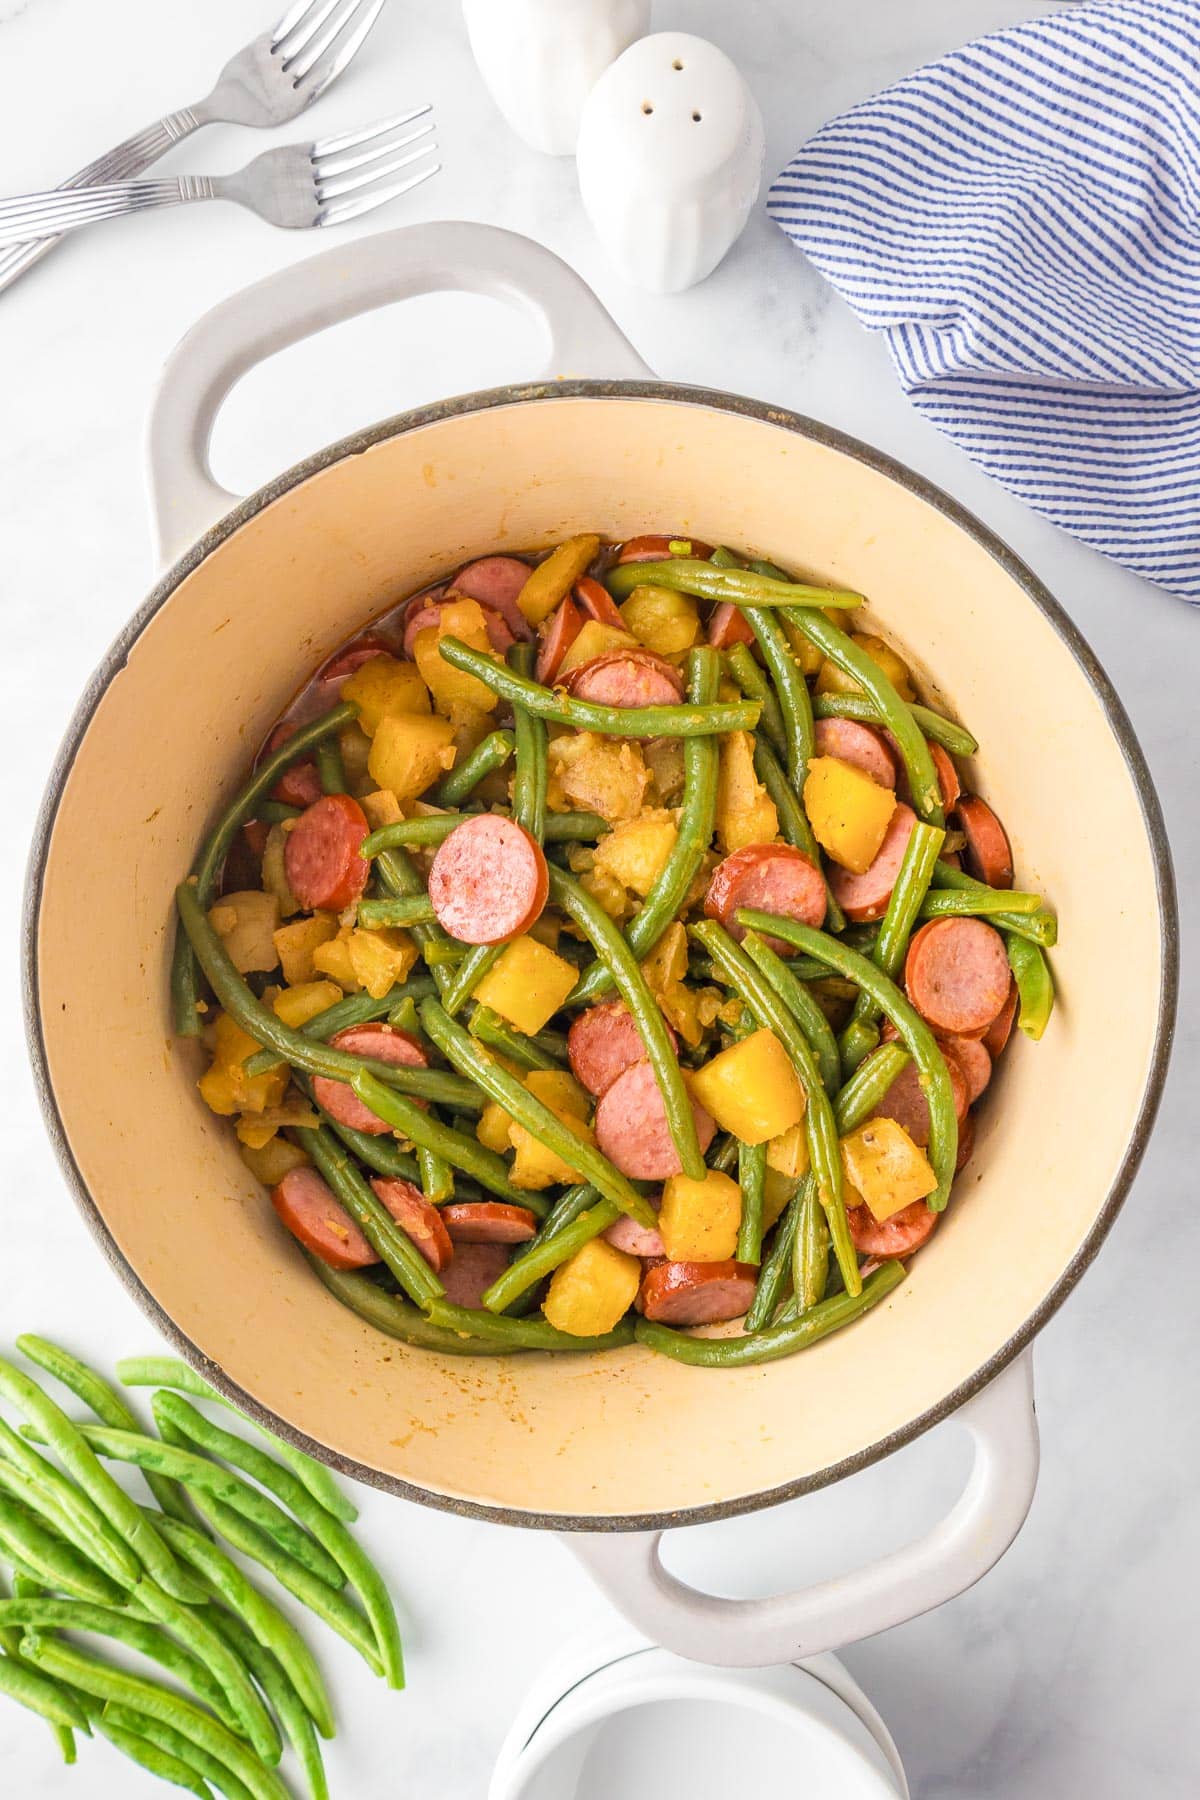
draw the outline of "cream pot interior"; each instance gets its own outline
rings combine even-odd
[[[1173,958],[1169,865],[1139,755],[1100,675],[1032,581],[971,521],[872,454],[800,419],[701,391],[586,382],[472,397],[400,419],[316,459],[234,513],[164,583],[85,703],[34,869],[36,1046],[68,1166],[106,1249],[181,1344],[210,1361],[217,1381],[360,1474],[415,1497],[528,1523],[646,1523],[732,1510],[803,1490],[892,1446],[944,1413],[1028,1340],[1095,1250],[1131,1177],[1161,1080]],[[1059,1005],[1043,1043],[1014,1042],[982,1113],[977,1150],[943,1225],[894,1296],[858,1325],[789,1360],[726,1374],[686,1368],[637,1348],[601,1356],[442,1359],[376,1335],[319,1287],[238,1156],[232,1133],[198,1098],[199,1051],[172,1045],[166,1000],[172,889],[267,728],[310,668],[373,615],[443,571],[490,550],[535,547],[587,528],[619,539],[664,527],[727,543],[870,596],[870,618],[914,664],[929,696],[969,725],[982,746],[970,777],[1008,823],[1020,884],[1043,890],[1060,912]]]

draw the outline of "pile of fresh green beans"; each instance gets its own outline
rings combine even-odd
[[[49,1339],[27,1334],[16,1341],[21,1354],[73,1396],[89,1417],[74,1420],[40,1383],[11,1359],[0,1357],[0,1395],[24,1420],[17,1431],[0,1414],[0,1561],[13,1571],[11,1598],[0,1584],[0,1691],[47,1720],[66,1762],[76,1761],[76,1735],[97,1731],[146,1770],[210,1800],[214,1790],[234,1800],[288,1800],[277,1769],[287,1739],[316,1800],[329,1794],[319,1741],[334,1736],[333,1705],[315,1657],[297,1627],[221,1548],[222,1537],[344,1637],[393,1689],[405,1685],[397,1617],[381,1576],[349,1531],[358,1513],[323,1466],[262,1430],[267,1449],[214,1421],[194,1400],[234,1409],[186,1364],[165,1356],[128,1359],[116,1371],[125,1387],[153,1386],[152,1410],[160,1436],[145,1432],[126,1397],[95,1370]],[[156,1507],[138,1505],[104,1466],[114,1460],[140,1469]],[[131,1670],[104,1660],[106,1641],[133,1652],[155,1668]],[[96,1646],[85,1651],[73,1640],[80,1634]]]

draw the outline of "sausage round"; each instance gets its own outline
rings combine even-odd
[[[962,1172],[973,1154],[976,1130],[974,1113],[969,1111],[960,1125],[955,1170],[956,1176]]]
[[[954,809],[961,793],[961,784],[955,764],[944,747],[930,740],[925,740],[937,775],[943,809],[948,813]]]
[[[669,1130],[661,1093],[652,1067],[647,1059],[630,1065],[612,1082],[600,1099],[595,1112],[594,1126],[598,1147],[621,1172],[632,1179],[663,1180],[682,1171],[679,1156]],[[707,1111],[693,1099],[691,1104],[701,1151],[707,1151],[717,1127]]]
[[[1016,983],[1014,978],[1010,983],[1008,995],[1004,1004],[996,1018],[985,1031],[982,1041],[994,1062],[1006,1047],[1016,1017],[1019,997]]]
[[[829,887],[848,917],[857,923],[880,919],[885,912],[903,860],[909,837],[916,823],[916,815],[910,807],[901,803],[896,806],[876,857],[865,872],[858,875],[836,863],[829,868]]]
[[[1010,993],[1011,975],[1003,940],[994,927],[975,917],[949,917],[928,921],[911,939],[905,962],[905,984],[910,1001],[936,1031],[948,1035],[968,1035],[984,1031],[997,1017]]]
[[[318,672],[316,681],[339,686],[363,664],[381,655],[393,653],[393,645],[377,633],[367,633],[336,652]]]
[[[682,700],[684,691],[682,680],[670,663],[648,650],[616,650],[591,659],[571,670],[564,683],[568,692],[581,700],[622,709],[675,704]]]
[[[370,869],[359,849],[370,828],[359,803],[346,793],[324,795],[307,807],[287,834],[284,852],[285,871],[290,888],[303,909],[339,912],[352,905],[364,892]]]
[[[567,1051],[572,1070],[577,1080],[594,1096],[600,1097],[625,1069],[646,1057],[645,1045],[631,1014],[623,1001],[613,1001],[592,1007],[577,1015],[567,1034]],[[667,1026],[673,1049],[678,1047],[676,1033]]]
[[[622,545],[616,559],[617,564],[642,561],[666,560],[676,554],[707,560],[713,553],[711,546],[684,534],[664,535],[649,534],[636,537]],[[677,553],[670,548],[672,544],[685,544],[687,549]]]
[[[280,1220],[302,1245],[330,1267],[339,1270],[361,1269],[378,1261],[376,1253],[360,1229],[316,1170],[307,1164],[291,1168],[271,1193],[271,1203]]]
[[[715,606],[709,616],[707,624],[707,637],[710,645],[721,649],[728,648],[738,643],[754,644],[756,638],[741,608],[729,602],[722,602]]]
[[[458,941],[478,945],[502,944],[523,933],[541,914],[548,898],[548,869],[543,851],[532,835],[514,820],[491,814],[482,814],[465,820],[444,839],[432,860],[427,891],[440,925]]]
[[[608,1242],[623,1252],[645,1259],[665,1259],[665,1247],[658,1230],[643,1225],[627,1215],[622,1215],[602,1233]]]
[[[951,1055],[958,1064],[965,1078],[969,1105],[974,1103],[988,1087],[992,1072],[992,1058],[986,1046],[986,1040],[958,1035],[952,1035],[942,1039],[941,1044],[948,1061]]]
[[[427,1067],[428,1059],[421,1045],[407,1033],[381,1023],[346,1027],[330,1039],[332,1046],[352,1054],[399,1066]],[[323,1076],[314,1076],[312,1081],[313,1093],[318,1105],[338,1123],[369,1135],[385,1135],[393,1129],[361,1101],[347,1083]]]
[[[683,1327],[730,1321],[744,1316],[753,1301],[758,1271],[753,1266],[730,1259],[718,1262],[664,1262],[651,1267],[644,1276],[638,1298],[639,1308],[649,1320]]]
[[[891,751],[882,736],[871,727],[850,719],[830,718],[817,721],[814,730],[816,752],[818,756],[831,756],[849,764],[866,774],[879,786],[895,789],[897,779],[896,763]]]
[[[403,638],[404,656],[412,661],[415,656],[415,642],[420,631],[438,625],[441,610],[450,603],[450,595],[435,601],[424,601],[406,614]],[[477,602],[483,616],[490,648],[502,657],[516,640],[514,634],[500,613],[481,602]]]
[[[270,792],[270,798],[288,805],[307,807],[321,798],[323,789],[315,761],[310,757],[294,764],[286,770]],[[294,721],[288,720],[279,723],[272,731],[266,743],[264,754],[268,754],[278,749],[294,735],[298,727]]]
[[[441,1273],[446,1300],[453,1304],[476,1309],[480,1309],[483,1294],[508,1266],[508,1252],[503,1244],[460,1242],[454,1248],[453,1260]]]
[[[704,902],[705,915],[718,919],[738,942],[746,932],[734,919],[737,909],[750,906],[818,928],[824,923],[827,900],[825,882],[819,868],[801,851],[787,844],[748,845],[724,858],[714,869]],[[778,939],[767,939],[773,948],[785,950]]]
[[[374,1177],[370,1184],[379,1200],[436,1273],[440,1273],[450,1262],[454,1254],[454,1246],[438,1210],[412,1182],[403,1179]]]
[[[571,597],[563,600],[547,622],[540,641],[535,671],[537,681],[549,686],[554,682],[566,654],[582,629],[583,617]]]
[[[968,872],[992,887],[1012,888],[1014,876],[1012,853],[1007,835],[997,816],[984,800],[975,795],[962,795],[957,804],[957,821],[966,838],[965,856]]]
[[[941,1215],[930,1210],[924,1200],[919,1200],[883,1221],[877,1221],[867,1205],[847,1209],[847,1220],[852,1241],[859,1254],[883,1260],[907,1257],[921,1247],[933,1233]]]
[[[501,1201],[451,1203],[440,1209],[440,1217],[453,1243],[513,1244],[528,1241],[536,1234],[535,1215],[524,1207]]]
[[[574,590],[574,598],[587,618],[620,630],[626,629],[624,621],[615,603],[601,583],[585,575],[577,583]]]
[[[921,1086],[917,1066],[910,1061],[902,1070],[870,1116],[892,1119],[900,1125],[919,1148],[926,1149],[930,1140],[930,1116],[928,1102]],[[967,1078],[957,1058],[943,1043],[942,1048],[953,1091],[956,1117],[960,1123],[966,1115],[969,1103]]]
[[[516,638],[529,639],[533,632],[516,602],[531,572],[530,566],[518,558],[503,556],[486,556],[461,568],[449,585],[450,589],[475,600],[499,613]]]

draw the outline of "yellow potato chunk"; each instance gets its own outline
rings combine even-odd
[[[654,585],[637,586],[619,609],[627,628],[643,646],[658,654],[669,656],[681,653],[695,644],[702,635],[696,601],[692,596]]]
[[[456,753],[453,746],[454,729],[450,720],[439,715],[387,713],[380,721],[375,733],[368,765],[371,777],[380,787],[391,791],[402,808],[414,801],[446,771],[453,766]]]
[[[359,802],[373,832],[388,825],[400,822],[403,817],[403,812],[394,794],[385,789],[378,789],[359,796]]]
[[[768,1167],[787,1177],[795,1179],[807,1173],[809,1165],[809,1154],[804,1122],[799,1122],[783,1133],[768,1142],[766,1156]]]
[[[508,1135],[515,1152],[510,1174],[513,1184],[519,1188],[537,1190],[551,1185],[573,1183],[579,1179],[578,1173],[572,1165],[546,1146],[532,1133],[514,1120],[510,1125]],[[583,1119],[552,1109],[565,1127],[582,1143],[594,1144],[594,1134]]]
[[[537,1034],[560,1007],[578,978],[576,967],[526,933],[509,943],[475,990],[475,998],[480,1004],[489,1006],[527,1035]]]
[[[262,886],[265,892],[276,898],[280,918],[287,919],[303,910],[291,889],[286,875],[285,852],[288,833],[282,824],[275,824],[268,830],[261,861]]]
[[[327,975],[346,993],[359,992],[361,986],[351,964],[349,946],[351,931],[349,927],[343,927],[329,940],[317,946],[312,953],[312,967],[315,973]]]
[[[587,1243],[555,1271],[542,1308],[545,1318],[558,1330],[580,1337],[599,1336],[613,1329],[632,1305],[641,1281],[641,1261],[598,1238]]]
[[[440,656],[439,645],[446,636],[455,636],[474,650],[492,656],[483,610],[477,601],[464,597],[447,601],[439,607],[437,623],[417,632],[413,646],[413,653],[419,670],[432,696],[437,712],[449,717],[453,709],[466,707],[480,713],[490,712],[498,703],[498,696],[475,676],[455,668]]]
[[[841,1140],[841,1155],[846,1178],[862,1197],[876,1219],[882,1221],[933,1192],[937,1185],[937,1178],[926,1156],[897,1121],[882,1116],[867,1121]]]
[[[298,920],[281,927],[274,933],[274,943],[285,981],[292,987],[312,981],[316,973],[313,957],[316,950],[337,937],[338,927],[335,918],[328,913],[316,913],[312,917]]]
[[[741,1192],[737,1182],[727,1175],[713,1169],[700,1181],[681,1174],[669,1178],[664,1185],[659,1220],[659,1231],[668,1257],[674,1261],[724,1261],[734,1256],[742,1210]]]
[[[751,1146],[779,1136],[803,1118],[806,1098],[788,1054],[777,1037],[768,1030],[758,1030],[715,1056],[694,1073],[691,1079],[692,1092],[722,1128]]]
[[[815,837],[823,849],[838,863],[859,875],[869,868],[879,850],[896,806],[895,792],[880,785],[860,769],[834,756],[811,758],[803,797]]]
[[[430,712],[430,696],[417,665],[384,653],[361,664],[342,685],[342,697],[359,707],[358,725],[369,738],[374,736],[382,719],[389,714],[422,714]]]
[[[645,897],[670,857],[678,835],[674,815],[663,809],[643,813],[638,818],[621,823],[599,841],[593,854],[593,871],[609,873],[623,887]]]
[[[554,610],[586,571],[599,549],[599,536],[592,534],[585,534],[570,539],[557,546],[532,572],[517,597],[517,604],[527,621],[536,627]]]
[[[551,740],[548,746],[547,806],[553,811],[587,810],[596,812],[612,824],[638,817],[651,776],[638,745],[631,740],[612,738],[590,733],[568,733]]]
[[[316,980],[288,987],[278,994],[273,1003],[273,1011],[289,1027],[298,1030],[315,1017],[342,998],[341,990],[332,980]]]
[[[274,1139],[280,1129],[317,1129],[321,1122],[314,1108],[300,1097],[294,1096],[278,1106],[268,1107],[259,1113],[243,1114],[236,1126],[236,1135],[242,1144],[253,1149],[261,1149]]]
[[[852,642],[869,657],[886,675],[902,699],[912,702],[917,698],[908,664],[877,635],[851,634]],[[833,693],[859,693],[862,685],[826,658],[821,664],[815,690],[818,694]]]
[[[622,648],[639,648],[638,641],[631,633],[593,619],[588,619],[562,659],[555,683],[561,683],[570,671],[597,657]]]
[[[796,1180],[773,1168],[769,1164],[765,1173],[763,1197],[763,1231],[768,1231],[776,1224],[795,1193],[798,1184]]]
[[[244,1163],[254,1176],[267,1187],[275,1187],[291,1169],[309,1161],[307,1154],[289,1140],[273,1136],[267,1143],[258,1148],[244,1143],[240,1147],[240,1154]]]
[[[241,1065],[261,1047],[250,1035],[242,1030],[228,1014],[220,1013],[215,1020],[213,1059],[210,1068],[198,1083],[199,1090],[207,1105],[216,1113],[227,1117],[239,1112],[259,1113],[282,1102],[289,1078],[286,1067],[249,1078],[245,1074]]]
[[[256,889],[224,895],[209,909],[208,920],[220,937],[227,953],[240,973],[270,971],[278,965],[279,955],[273,937],[280,924],[280,906],[277,896]]]
[[[488,1101],[476,1125],[476,1136],[479,1143],[496,1154],[504,1155],[510,1149],[509,1127],[512,1122],[509,1114],[498,1102]]]
[[[529,1092],[560,1116],[586,1120],[592,1108],[592,1098],[569,1071],[549,1070],[533,1070],[523,1080]]]
[[[350,968],[355,980],[372,998],[381,999],[397,984],[405,980],[415,964],[418,954],[417,945],[408,933],[397,927],[359,928],[351,932],[346,943]]]
[[[778,834],[778,819],[776,807],[756,776],[753,764],[753,736],[746,731],[723,735],[720,741],[716,820],[716,832],[722,852],[727,855],[750,844],[771,842]]]

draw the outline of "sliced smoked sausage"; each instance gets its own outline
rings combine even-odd
[[[950,1035],[940,1041],[948,1062],[951,1055],[958,1064],[966,1080],[968,1104],[973,1104],[982,1094],[990,1082],[992,1071],[992,1058],[986,1046],[986,1040],[958,1035]]]
[[[931,1126],[929,1108],[916,1065],[909,1061],[869,1116],[892,1119],[899,1124],[918,1147],[926,1148],[930,1141]],[[943,1055],[952,1085],[956,1116],[960,1123],[966,1115],[969,1103],[967,1078],[957,1058],[943,1042]]]
[[[910,1001],[937,1032],[950,1035],[981,1033],[998,1017],[1010,993],[1011,974],[1002,936],[981,918],[949,917],[928,921],[911,939],[905,962],[905,985]]]
[[[748,845],[724,858],[713,871],[704,904],[705,915],[718,919],[738,942],[745,936],[744,928],[736,923],[735,914],[740,907],[759,908],[819,929],[824,922],[827,900],[825,882],[819,868],[801,851],[787,844]],[[773,948],[784,948],[776,939],[769,940]]]
[[[540,916],[548,896],[548,869],[542,848],[528,831],[513,820],[488,813],[466,819],[445,838],[433,858],[428,883],[428,895],[440,925],[458,941],[478,945],[502,944],[521,934]]]
[[[741,608],[729,602],[716,604],[709,616],[707,624],[707,638],[710,645],[721,650],[739,643],[754,644],[755,635]]]
[[[994,1062],[1002,1053],[1009,1039],[1016,1016],[1019,996],[1016,983],[1014,978],[1010,983],[1008,997],[996,1018],[984,1032],[982,1041]]]
[[[351,1270],[366,1267],[380,1259],[360,1229],[316,1170],[306,1163],[292,1168],[271,1192],[271,1203],[281,1221],[306,1249],[335,1270]]]
[[[713,555],[712,546],[683,534],[671,536],[648,534],[629,540],[622,545],[616,559],[617,564],[643,561],[664,560],[676,555],[707,560]]]
[[[909,806],[901,803],[896,806],[877,854],[865,872],[858,875],[836,863],[829,868],[829,887],[848,917],[857,923],[880,919],[885,912],[900,869],[911,833],[916,823],[916,815]]]
[[[508,1266],[509,1256],[505,1245],[497,1243],[459,1242],[454,1248],[453,1260],[441,1273],[446,1300],[452,1304],[477,1309],[481,1306],[483,1294]]]
[[[622,1000],[593,1006],[576,1016],[567,1034],[567,1053],[575,1077],[593,1096],[600,1097],[625,1069],[646,1057],[645,1045],[631,1014]],[[679,1040],[668,1025],[668,1034],[675,1049]]]
[[[533,632],[516,602],[531,572],[530,565],[515,557],[501,556],[488,556],[470,563],[460,570],[448,586],[452,591],[476,600],[500,614],[516,638],[529,639]]]
[[[665,1259],[665,1248],[659,1230],[642,1225],[627,1215],[622,1215],[602,1233],[607,1242],[626,1253],[645,1259]]]
[[[620,1171],[632,1179],[662,1180],[681,1172],[680,1160],[668,1126],[661,1094],[651,1063],[645,1059],[631,1065],[608,1086],[596,1108],[594,1126],[598,1147]],[[715,1120],[693,1099],[692,1106],[701,1152],[705,1153],[716,1131]]]
[[[585,575],[575,584],[574,599],[587,618],[619,630],[625,630],[626,626],[621,614],[615,603],[601,583]]]
[[[927,747],[937,775],[943,809],[948,813],[954,810],[961,793],[961,783],[955,766],[948,752],[939,744],[927,739]]]
[[[450,603],[453,597],[449,595],[434,601],[424,601],[405,615],[403,642],[404,656],[410,660],[415,660],[415,643],[420,631],[438,626],[441,610]],[[516,640],[505,618],[497,611],[481,602],[477,602],[484,621],[490,648],[503,657]]]
[[[683,700],[683,680],[669,662],[649,650],[613,650],[591,659],[570,671],[563,684],[571,695],[588,702],[623,709],[676,704]]]
[[[284,850],[284,862],[287,881],[297,901],[304,909],[340,912],[353,904],[364,892],[370,869],[359,849],[370,828],[359,803],[346,793],[324,795],[306,808],[288,832]]]
[[[335,687],[340,691],[341,684],[365,663],[381,655],[393,653],[393,644],[377,633],[366,633],[337,651],[318,672],[315,680],[328,688]],[[333,702],[327,691],[324,698]]]
[[[991,887],[1012,888],[1014,876],[1012,853],[1007,834],[996,815],[984,800],[974,795],[962,795],[956,807],[957,821],[966,838],[964,854],[968,872]]]
[[[640,1309],[648,1320],[683,1327],[730,1321],[744,1316],[753,1301],[758,1272],[754,1266],[730,1259],[718,1262],[664,1262],[651,1267],[644,1275],[638,1299]]]
[[[414,1183],[400,1178],[373,1177],[370,1184],[376,1195],[396,1222],[425,1258],[435,1273],[440,1273],[450,1262],[454,1254],[454,1248],[448,1231],[437,1209]]]
[[[440,1217],[453,1243],[513,1244],[528,1241],[537,1233],[535,1215],[524,1207],[500,1201],[450,1203],[440,1209]]]
[[[883,1260],[906,1257],[921,1247],[933,1233],[941,1215],[931,1211],[924,1200],[919,1200],[883,1221],[877,1220],[866,1204],[847,1209],[847,1220],[852,1241],[859,1254]]]
[[[865,773],[879,786],[894,789],[897,781],[896,763],[891,750],[881,734],[868,725],[853,720],[836,718],[817,720],[814,729],[816,755],[830,756],[847,763]]]
[[[321,798],[323,789],[315,761],[310,757],[290,765],[270,792],[270,798],[285,804],[305,808]],[[278,749],[294,735],[299,726],[294,720],[285,720],[276,725],[268,737],[263,754],[269,754]]]
[[[956,1176],[962,1172],[973,1154],[976,1130],[974,1113],[970,1110],[960,1125],[955,1168]]]
[[[344,1028],[330,1040],[332,1045],[351,1054],[399,1066],[427,1067],[428,1059],[421,1045],[407,1033],[383,1024],[368,1024]],[[323,1076],[314,1076],[312,1082],[314,1097],[321,1108],[339,1124],[370,1135],[385,1135],[393,1129],[361,1101],[347,1083]]]
[[[541,636],[535,671],[537,680],[544,685],[552,685],[567,653],[583,626],[583,616],[571,597],[566,597],[547,621]]]

